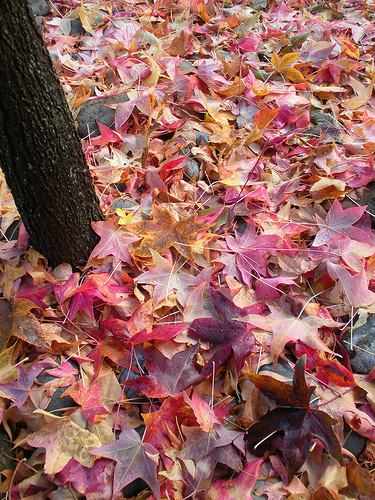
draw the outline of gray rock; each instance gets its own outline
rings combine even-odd
[[[44,0],[29,0],[29,4],[34,15],[35,16],[47,16],[50,11],[52,7],[49,2],[47,2]]]
[[[136,201],[128,198],[124,199],[122,198],[118,198],[120,199],[117,199],[112,203],[111,208],[114,212],[116,209],[120,209],[131,208],[137,205],[138,205]]]
[[[199,179],[200,169],[200,164],[190,157],[187,161],[187,162],[184,174],[188,180],[193,179],[197,180]]]
[[[78,18],[71,20],[70,36],[71,35],[82,35],[85,33],[85,29],[83,27],[81,20]]]
[[[114,128],[115,116],[115,109],[108,107],[108,104],[114,104],[130,100],[129,99],[126,93],[125,93],[102,97],[92,100],[87,101],[77,108],[78,114],[76,118],[78,125],[78,133],[81,138],[86,138],[90,133],[90,137],[94,137],[100,135],[99,128],[96,121],[97,121],[111,128]]]
[[[371,314],[366,323],[358,328],[353,330],[352,340],[350,330],[342,337],[342,343],[348,354],[350,359],[351,367],[354,373],[363,374],[368,374],[375,365],[375,315]]]
[[[0,428],[0,471],[13,470],[15,466],[15,454],[13,444],[10,440],[8,435],[2,426]]]
[[[357,458],[358,458],[363,451],[365,447],[366,443],[366,439],[348,426],[345,422],[344,425],[344,448],[350,452]]]

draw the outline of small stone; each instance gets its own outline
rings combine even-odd
[[[375,314],[370,314],[366,323],[359,327],[360,328],[353,329],[352,336],[350,330],[343,336],[342,341],[344,347],[349,355],[351,367],[354,373],[361,374],[368,374],[375,365]]]
[[[111,210],[114,211],[117,209],[122,209],[131,208],[138,205],[136,201],[128,198],[124,199],[123,198],[119,198],[114,201],[111,206]]]
[[[344,426],[344,448],[351,453],[357,458],[358,458],[364,449],[366,443],[366,439],[362,436],[352,429],[345,423]]]
[[[199,179],[200,167],[199,163],[194,160],[195,159],[189,158],[187,161],[185,172],[185,176],[189,179],[193,179],[197,181]]]
[[[116,104],[122,102],[128,101],[129,99],[126,93],[125,93],[102,97],[84,102],[84,103],[77,108],[78,114],[76,118],[78,125],[78,133],[81,138],[92,137],[100,135],[100,133],[97,121],[113,129],[115,121],[115,109],[108,107],[108,104]]]
[[[50,11],[52,7],[51,5],[44,0],[29,0],[29,4],[34,15],[35,16],[47,16]]]

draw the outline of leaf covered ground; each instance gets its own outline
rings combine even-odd
[[[126,94],[126,100],[108,106],[116,109],[113,127],[99,124],[100,134],[83,139],[83,146],[106,220],[92,224],[100,239],[81,274],[65,263],[52,270],[43,257],[30,247],[22,224],[16,239],[6,236],[0,241],[1,291],[0,414],[12,461],[1,473],[0,491],[12,499],[123,499],[129,485],[140,477],[139,499],[193,499],[346,500],[375,498],[375,372],[353,374],[346,349],[355,320],[363,323],[375,310],[375,243],[369,208],[360,205],[374,176],[375,127],[374,68],[375,8],[373,2],[256,1],[85,1],[54,1],[54,9],[44,20],[44,37],[76,120],[81,104],[107,95]],[[3,235],[18,217],[14,203],[2,179],[0,196]],[[363,438],[363,448],[354,457],[347,440],[353,434]],[[78,22],[83,32],[71,34]]]

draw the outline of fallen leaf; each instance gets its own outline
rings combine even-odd
[[[274,66],[278,72],[285,76],[294,83],[301,83],[305,81],[305,79],[301,72],[296,69],[289,66],[299,57],[300,53],[293,53],[293,52],[285,54],[284,56],[280,57],[274,52],[271,57],[271,61]]]
[[[175,220],[168,210],[161,208],[154,204],[153,209],[153,221],[143,221],[127,226],[128,230],[135,233],[143,236],[142,243],[134,250],[134,255],[141,257],[147,257],[151,255],[150,249],[152,248],[155,252],[161,253],[172,246],[184,257],[188,259],[194,259],[192,248],[197,232],[207,229],[211,225],[203,222],[197,222],[197,217],[194,215],[178,221]]]
[[[122,227],[117,227],[114,221],[103,221],[93,222],[92,226],[94,230],[101,238],[99,242],[93,250],[90,256],[90,260],[96,257],[102,259],[110,255],[114,256],[125,263],[132,264],[132,262],[129,251],[129,245],[136,241],[139,239],[128,233]]]
[[[45,335],[41,326],[40,322],[32,312],[32,310],[41,310],[34,302],[24,298],[19,299],[15,300],[11,308],[9,306],[5,301],[1,301],[0,305],[1,309],[0,314],[0,330],[1,334],[0,351],[4,350],[10,337],[14,336],[27,342],[30,344],[50,350],[50,347],[45,340]]]
[[[153,347],[144,347],[144,353],[146,361],[146,365],[149,375],[140,377],[126,381],[125,385],[139,391],[143,394],[149,397],[163,398],[171,395],[175,395],[202,381],[203,377],[194,367],[195,359],[199,349],[197,345],[176,354],[170,359],[166,358],[160,351]]]
[[[272,437],[275,432],[280,431],[284,432],[283,455],[284,463],[288,471],[288,480],[291,481],[305,461],[313,438],[319,439],[329,453],[343,465],[343,460],[340,443],[332,428],[337,421],[326,413],[310,406],[310,399],[315,388],[307,386],[304,373],[306,360],[306,356],[302,356],[295,365],[295,371],[293,381],[293,386],[266,375],[258,375],[246,372],[246,375],[263,394],[280,406],[270,411],[261,418],[260,422],[250,427],[246,438],[248,447],[251,451],[255,443]]]
[[[95,460],[89,451],[99,447],[101,443],[98,437],[87,430],[80,427],[68,417],[64,417],[60,418],[56,417],[52,422],[46,424],[42,428],[28,436],[27,441],[30,446],[45,448],[46,452],[44,467],[45,473],[52,475],[62,470],[71,459],[74,458],[86,467],[92,467]]]
[[[113,459],[117,462],[114,474],[114,490],[113,495],[115,496],[129,483],[138,478],[144,479],[149,485],[157,498],[160,499],[160,487],[157,478],[157,469],[159,454],[155,448],[151,445],[142,441],[137,432],[131,428],[123,428],[118,440],[111,443],[95,449],[90,449],[89,454]]]

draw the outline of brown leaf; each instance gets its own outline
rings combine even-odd
[[[87,452],[102,445],[98,437],[87,430],[80,427],[73,421],[69,418],[56,418],[28,437],[28,444],[35,447],[42,447],[46,449],[46,454],[44,468],[45,473],[52,475],[62,470],[69,461],[73,458],[86,467],[92,467],[95,458]]]
[[[370,472],[362,467],[357,462],[353,461],[348,464],[346,471],[347,477],[349,485],[344,489],[340,490],[340,493],[352,496],[356,496],[358,499],[358,495],[365,495],[370,498],[375,498],[375,481]]]
[[[0,352],[4,350],[11,336],[15,336],[29,343],[30,344],[50,350],[50,346],[46,343],[43,331],[39,321],[31,311],[34,309],[40,309],[35,303],[30,300],[23,298],[21,298],[14,301],[12,308],[10,309],[9,304],[1,301],[0,320]]]
[[[169,248],[173,247],[183,256],[188,259],[194,259],[192,248],[197,232],[208,228],[211,224],[196,222],[196,216],[190,216],[182,220],[176,221],[169,211],[153,205],[153,220],[149,221],[143,221],[127,226],[128,230],[144,237],[138,248],[134,251],[134,255],[141,257],[147,257],[151,255],[150,248],[160,253]]]
[[[193,40],[191,31],[185,28],[177,37],[173,39],[171,44],[167,51],[171,56],[185,56],[188,54],[192,54],[194,50]]]

